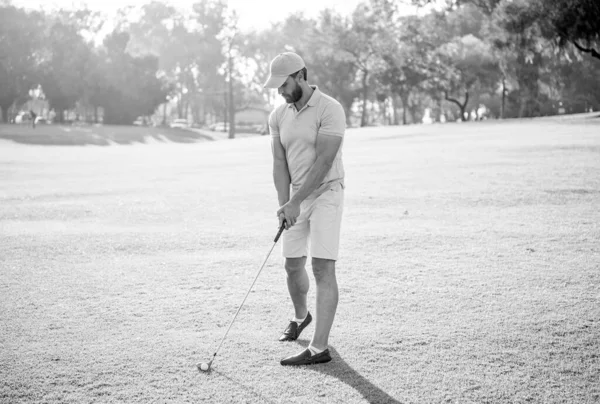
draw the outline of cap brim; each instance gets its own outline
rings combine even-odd
[[[287,79],[288,75],[283,76],[279,76],[271,75],[267,81],[264,85],[264,88],[279,88]]]

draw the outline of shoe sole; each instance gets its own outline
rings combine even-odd
[[[299,363],[281,364],[283,366],[302,366],[309,365],[322,364],[330,362],[333,359],[329,358],[325,360],[311,361],[310,361]]]

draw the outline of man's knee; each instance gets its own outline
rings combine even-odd
[[[306,261],[306,257],[302,257],[298,258],[286,258],[285,261],[285,268],[286,272],[290,275],[292,275],[299,272],[304,270],[305,268]]]
[[[332,276],[335,276],[335,260],[326,259],[318,258],[312,258],[312,267],[314,276],[316,281],[320,281]]]

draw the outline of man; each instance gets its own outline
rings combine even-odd
[[[32,122],[32,126],[35,130],[37,114],[32,110],[30,110],[30,115]]]
[[[280,225],[284,223],[286,230],[282,237],[282,252],[284,256],[288,290],[294,307],[295,314],[279,341],[294,341],[312,320],[307,305],[307,295],[309,288],[309,280],[305,267],[309,250],[316,284],[316,324],[313,337],[308,348],[301,353],[280,360],[282,365],[303,365],[329,362],[331,358],[328,348],[328,340],[338,302],[338,290],[335,272],[335,265],[338,255],[344,192],[344,173],[341,148],[346,125],[343,107],[335,100],[307,82],[307,69],[300,55],[288,51],[274,58],[270,66],[270,76],[264,88],[277,88],[287,103],[276,108],[269,117],[269,128],[272,139],[273,167],[273,176],[280,207],[277,213]]]

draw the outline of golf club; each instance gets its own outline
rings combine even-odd
[[[204,362],[197,364],[198,370],[204,372],[208,372],[211,368],[213,362],[226,337],[245,302],[254,285],[266,263],[270,255],[278,241],[285,227],[286,222],[284,220],[278,231],[273,244],[259,270],[254,279],[243,300],[230,323],[226,331],[213,355],[213,356],[209,362]]]

